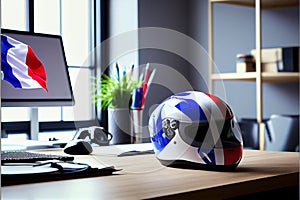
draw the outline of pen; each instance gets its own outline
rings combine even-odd
[[[143,87],[142,89],[142,87],[136,87],[133,92],[132,100],[132,104],[131,108],[134,109],[141,109],[142,105]]]
[[[143,86],[146,86],[148,81],[149,73],[149,63],[147,63],[145,73]],[[145,93],[145,90],[144,91]]]
[[[124,68],[123,73],[123,77],[127,76],[126,75],[126,68]]]
[[[143,73],[141,73],[139,77],[139,81],[142,82],[143,80]],[[142,87],[142,84],[141,85]]]
[[[134,69],[134,63],[131,68],[130,75],[130,79],[132,77]]]
[[[154,154],[154,150],[147,150],[143,151],[133,150],[132,151],[128,151],[118,154],[118,157],[129,156],[139,155],[148,154]]]
[[[117,62],[116,64],[115,67],[116,65],[117,75],[117,80],[120,81],[119,67]]]

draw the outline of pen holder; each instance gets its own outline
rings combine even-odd
[[[111,144],[128,144],[132,143],[132,130],[131,126],[130,109],[128,108],[108,108],[108,130],[113,136],[111,142]]]
[[[133,143],[142,143],[142,137],[143,121],[143,109],[132,109],[131,112],[132,120],[132,124],[133,136],[134,140]]]

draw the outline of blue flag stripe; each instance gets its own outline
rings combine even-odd
[[[3,71],[4,77],[3,79],[11,83],[14,87],[19,88],[21,88],[22,87],[20,82],[14,75],[11,67],[7,61],[7,57],[8,51],[9,49],[14,47],[7,41],[7,37],[1,36],[1,41],[2,49],[1,53],[2,61],[1,66],[2,66],[1,70]]]

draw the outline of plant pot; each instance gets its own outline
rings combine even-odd
[[[111,144],[128,144],[132,143],[132,129],[130,113],[130,109],[128,108],[108,108],[108,130],[113,136],[112,141],[111,139]]]

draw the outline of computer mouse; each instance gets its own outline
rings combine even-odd
[[[91,153],[92,153],[93,149],[91,145],[91,144],[86,141],[80,140],[73,140],[69,142],[68,142],[64,148],[64,152],[68,154],[75,155],[87,155]]]

